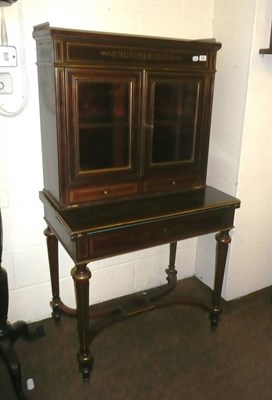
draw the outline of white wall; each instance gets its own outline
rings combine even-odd
[[[125,0],[121,1],[85,0],[18,0],[17,4],[4,10],[9,37],[9,44],[20,48],[20,31],[18,27],[18,5],[21,5],[24,36],[23,48],[26,59],[29,81],[29,95],[28,102],[23,112],[16,117],[8,118],[0,115],[0,204],[2,212],[4,235],[3,267],[8,271],[10,296],[9,320],[12,322],[18,319],[30,321],[44,318],[50,315],[49,301],[51,297],[45,239],[43,235],[44,224],[42,205],[38,198],[38,191],[43,188],[42,175],[37,78],[35,62],[35,43],[32,37],[32,29],[34,25],[48,21],[53,26],[84,29],[186,38],[204,38],[213,36],[213,0],[188,1],[184,0]],[[91,281],[91,301],[96,302],[165,283],[164,269],[168,264],[168,247],[159,247],[93,263],[90,267],[93,273]],[[0,95],[0,105],[11,112],[18,109],[23,100],[22,73],[22,58],[17,68],[0,68],[0,72],[11,72],[14,83],[14,93],[10,95]],[[179,243],[177,264],[180,279],[195,274],[196,238]],[[61,266],[60,270],[62,293],[62,298],[70,305],[74,304],[72,281],[69,274],[73,263],[61,249]]]
[[[259,48],[268,47],[269,41],[272,16],[272,1],[259,1],[257,4],[252,44],[248,87],[243,130],[240,165],[238,179],[237,196],[242,199],[243,205],[236,219],[236,230],[232,247],[231,260],[228,271],[228,279],[226,283],[226,298],[233,298],[249,293],[272,284],[271,274],[272,270],[272,145],[272,55],[266,56],[259,55]]]
[[[236,228],[232,234],[233,239],[229,253],[227,268],[222,295],[228,300],[271,285],[272,256],[271,252],[272,234],[272,205],[271,201],[272,185],[272,142],[272,55],[263,56],[259,55],[259,49],[268,47],[269,42],[272,16],[272,0],[253,0],[233,1],[216,0],[214,12],[214,32],[218,40],[224,43],[218,58],[218,70],[215,93],[208,175],[208,183],[240,198],[242,202],[241,209],[236,212],[235,224]],[[207,256],[214,240],[212,235],[198,239],[196,271],[197,276],[209,285],[213,285],[212,254]]]

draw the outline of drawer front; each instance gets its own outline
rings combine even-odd
[[[171,191],[184,190],[190,188],[194,188],[198,186],[200,180],[198,175],[194,175],[192,176],[185,176],[187,177],[176,176],[164,178],[156,179],[152,179],[145,181],[144,186],[144,191],[147,192],[152,192]]]
[[[109,185],[103,186],[95,188],[78,189],[70,190],[69,195],[69,199],[71,203],[82,203],[97,200],[104,200],[116,198],[125,196],[129,196],[137,193],[138,189],[137,183],[127,183],[129,184]]]
[[[203,212],[192,215],[179,216],[157,221],[135,225],[130,227],[117,229],[112,231],[94,234],[89,240],[90,252],[90,258],[96,259],[137,250],[184,239],[226,229],[231,228],[234,214],[234,210],[221,209]]]

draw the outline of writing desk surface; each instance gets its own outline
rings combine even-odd
[[[112,229],[117,229],[121,226],[131,225],[135,225],[193,213],[197,213],[206,210],[224,208],[229,206],[237,208],[240,206],[240,201],[236,198],[212,187],[207,186],[206,188],[192,191],[168,194],[160,196],[124,200],[116,202],[104,203],[98,203],[83,207],[66,209],[58,209],[58,216],[67,227],[71,234],[79,232],[84,233],[93,233],[97,231]],[[43,201],[49,201],[41,191],[40,196]]]

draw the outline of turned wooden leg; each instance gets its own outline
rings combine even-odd
[[[93,367],[93,357],[90,350],[89,329],[89,280],[91,276],[91,271],[87,268],[87,264],[76,264],[74,268],[72,269],[71,274],[74,280],[76,297],[77,309],[78,330],[80,347],[78,355],[79,369],[81,373],[84,380],[89,381],[90,373]]]
[[[52,308],[52,315],[56,323],[59,324],[61,317],[61,313],[58,306],[60,300],[59,289],[59,272],[58,249],[58,241],[56,237],[49,227],[44,230],[44,234],[46,237],[47,247],[51,282],[52,296],[52,300],[50,304]]]
[[[169,261],[169,265],[165,272],[167,273],[167,278],[166,278],[169,284],[175,285],[177,281],[177,272],[175,268],[176,250],[177,246],[177,242],[173,242],[171,243],[170,244],[170,250]]]
[[[216,329],[218,322],[220,312],[221,314],[220,303],[221,295],[224,276],[225,267],[226,263],[228,249],[231,239],[229,234],[229,230],[223,231],[218,233],[215,237],[217,242],[216,251],[215,277],[214,284],[214,288],[213,292],[212,301],[213,310],[211,314],[211,325],[212,329]]]

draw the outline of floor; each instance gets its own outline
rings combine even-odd
[[[55,326],[53,319],[41,321],[47,335],[31,343],[19,339],[14,346],[21,362],[23,383],[28,400],[46,400],[158,400],[272,400],[272,288],[270,287],[235,301],[223,302],[224,311],[220,319],[219,326],[215,332],[210,331],[209,316],[203,309],[191,306],[175,306],[141,314],[135,317],[109,327],[94,339],[92,346],[95,363],[90,382],[85,384],[79,375],[76,357],[78,346],[76,320],[63,316],[60,326]],[[188,294],[197,296],[206,302],[210,302],[211,290],[194,277],[178,282],[176,293]],[[0,360],[0,397],[4,400],[14,400],[15,398],[10,381],[2,360]],[[34,379],[35,387],[31,392],[26,389],[26,381],[29,377]]]

